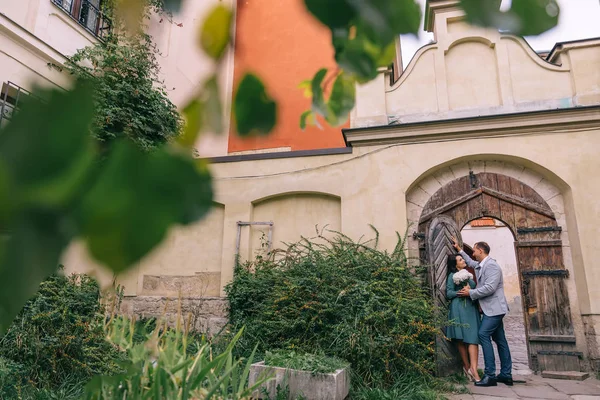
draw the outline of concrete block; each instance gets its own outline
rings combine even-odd
[[[557,379],[573,380],[580,381],[587,379],[589,377],[589,373],[585,372],[571,371],[549,371],[547,370],[542,372],[542,377],[546,378]]]
[[[348,396],[350,387],[350,379],[347,369],[341,369],[329,374],[313,374],[307,371],[294,370],[264,365],[264,361],[251,365],[249,377],[249,385],[252,386],[261,378],[268,375],[274,375],[272,379],[261,385],[261,389],[253,393],[253,398],[268,398],[262,393],[262,388],[266,389],[270,398],[274,398],[277,392],[278,384],[282,389],[289,386],[289,400],[295,399],[300,395],[304,396],[307,400],[343,400]]]

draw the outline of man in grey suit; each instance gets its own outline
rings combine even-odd
[[[474,268],[477,279],[477,285],[475,289],[471,289],[468,285],[457,294],[463,297],[469,296],[473,300],[479,300],[483,315],[479,332],[479,339],[482,347],[485,365],[484,376],[480,381],[474,384],[478,386],[496,386],[498,381],[513,386],[512,373],[512,360],[503,325],[503,318],[509,309],[504,292],[502,271],[496,260],[489,257],[490,249],[489,245],[484,242],[475,243],[473,250],[473,256],[477,261],[472,260],[461,248],[456,238],[452,238],[454,246],[470,267]],[[491,340],[496,343],[501,364],[500,374],[496,376],[495,358]]]

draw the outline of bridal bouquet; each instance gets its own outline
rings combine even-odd
[[[462,285],[464,288],[464,282],[468,284],[469,280],[473,280],[473,275],[467,270],[466,269],[462,269],[454,274],[453,279],[455,285],[460,286]]]
[[[473,280],[473,275],[468,271],[466,269],[462,269],[454,274],[453,276],[453,280],[455,284],[455,285],[465,287],[469,284],[469,280]],[[466,298],[465,299],[464,297],[463,302],[466,307]]]

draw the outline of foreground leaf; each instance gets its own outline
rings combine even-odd
[[[421,17],[420,5],[414,0],[347,0],[357,11],[361,19],[362,25],[367,28],[377,36],[379,45],[385,46],[399,34],[417,34],[419,28]]]
[[[61,253],[71,239],[70,235],[60,228],[69,225],[68,221],[54,213],[37,211],[15,220],[8,237],[0,242],[0,334],[4,334],[27,300],[35,294],[39,287],[40,282],[56,271]]]
[[[349,4],[350,0],[304,0],[306,8],[321,22],[325,25],[331,28],[336,28],[345,26],[349,24],[351,20],[355,18],[356,12],[354,8]]]
[[[214,133],[219,134],[223,133],[224,128],[223,123],[223,114],[217,77],[215,75],[206,81],[204,88],[205,104],[205,120],[208,128]]]
[[[503,12],[499,9],[501,1],[499,0],[482,1],[478,0],[461,0],[461,7],[465,10],[467,17],[467,21],[473,24],[488,27],[492,27],[507,31],[517,35],[535,35],[540,34],[556,26],[558,22],[560,10],[556,0],[513,0],[511,6],[510,10]]]
[[[204,106],[202,102],[196,98],[194,98],[186,105],[182,112],[185,119],[185,126],[182,134],[177,138],[177,142],[187,148],[191,148],[195,143],[203,124],[203,120]]]
[[[341,72],[337,77],[334,83],[331,95],[328,102],[328,107],[327,122],[334,126],[338,126],[343,124],[347,121],[350,111],[354,108],[356,91],[355,86],[355,81],[351,77]]]
[[[514,32],[523,36],[536,35],[543,33],[557,25],[560,11],[558,3],[554,0],[512,0],[511,11],[518,21],[518,27]]]
[[[266,92],[265,87],[261,80],[255,74],[246,74],[240,83],[234,99],[234,108],[237,131],[241,136],[256,134],[267,134],[274,128],[277,116],[277,105]]]
[[[54,91],[47,94],[47,102],[36,98],[24,99],[20,110],[0,134],[0,163],[9,182],[12,200],[21,207],[51,207],[64,206],[76,195],[92,164],[95,155],[90,135],[90,126],[94,112],[91,89],[80,84],[71,92]]]
[[[143,152],[124,140],[115,147],[106,165],[93,188],[87,194],[79,211],[81,229],[91,254],[99,261],[105,264],[115,272],[120,272],[138,261],[163,240],[170,226],[174,224],[188,224],[198,220],[209,211],[212,201],[211,179],[208,171],[197,169],[192,159],[180,154],[170,153],[166,147],[151,153]]]
[[[211,11],[202,26],[200,36],[200,44],[203,50],[211,57],[216,60],[220,59],[225,51],[230,40],[231,25],[233,20],[233,14],[230,9],[222,5],[218,5]]]

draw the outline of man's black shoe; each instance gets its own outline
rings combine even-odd
[[[497,376],[496,379],[497,382],[503,383],[509,386],[513,386],[513,381],[512,377],[507,377]]]
[[[495,379],[488,376],[484,376],[482,379],[474,384],[475,386],[484,387],[497,386],[497,383]]]

